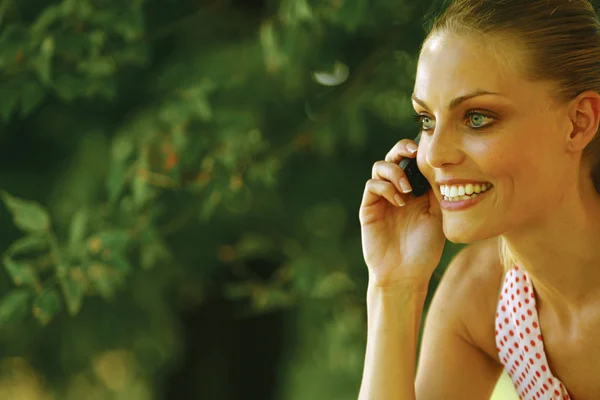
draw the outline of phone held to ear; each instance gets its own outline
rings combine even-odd
[[[404,171],[413,190],[410,193],[415,197],[419,197],[427,193],[431,186],[427,180],[418,168],[417,162],[416,158],[403,158],[399,164]],[[414,140],[415,144],[419,144],[421,133],[419,133]]]

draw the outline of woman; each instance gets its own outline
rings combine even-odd
[[[370,276],[367,297],[368,327],[367,349],[360,399],[484,399],[490,396],[503,369],[508,372],[521,399],[600,399],[600,302],[600,135],[600,22],[588,0],[456,0],[435,23],[421,50],[412,100],[422,133],[418,147],[410,140],[401,140],[375,165],[364,192],[360,212],[363,252]],[[439,262],[446,238],[456,243],[470,243],[451,262],[434,297],[425,325],[417,374],[414,381],[419,326],[429,279]],[[433,187],[426,196],[411,197],[404,173],[397,163],[404,157],[416,157],[420,169]]]

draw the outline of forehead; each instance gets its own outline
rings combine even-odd
[[[506,41],[482,39],[478,37],[460,36],[444,34],[438,34],[431,37],[424,43],[418,63],[415,84],[415,93],[417,97],[438,104],[438,100],[445,102],[448,98],[452,98],[478,90],[485,90],[503,93],[507,95],[519,96],[528,84],[519,74],[519,62],[522,58],[520,53],[506,44]]]

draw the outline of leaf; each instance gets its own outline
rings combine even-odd
[[[190,104],[193,108],[201,121],[208,122],[212,120],[213,116],[213,111],[211,105],[206,97],[197,97],[192,99]]]
[[[2,192],[2,198],[6,206],[12,214],[15,225],[19,228],[27,232],[33,233],[47,231],[50,227],[50,218],[46,210],[41,205],[36,202],[20,199],[11,195],[6,192]]]
[[[61,311],[62,307],[58,291],[55,289],[45,289],[35,300],[33,306],[33,314],[42,325],[47,325],[53,318],[57,314]]]
[[[199,216],[202,221],[207,222],[216,211],[222,199],[222,195],[218,190],[214,190],[209,197],[209,198],[205,200],[203,204],[201,205],[200,212]]]
[[[59,278],[63,294],[69,315],[73,316],[77,315],[81,308],[83,300],[83,297],[87,287],[87,281],[82,269],[77,267],[70,270],[65,274]]]
[[[186,103],[172,102],[166,102],[161,108],[158,113],[159,120],[168,124],[175,125],[179,125],[187,123],[190,116],[192,110],[190,104]]]
[[[52,59],[54,54],[55,46],[54,38],[48,35],[43,41],[40,48],[40,52],[36,58],[34,62],[34,66],[38,76],[41,82],[45,85],[50,85],[52,78],[51,79],[52,71]]]
[[[45,96],[45,93],[43,88],[38,82],[34,81],[29,81],[23,85],[21,96],[21,114],[26,117],[33,110],[41,103]]]
[[[30,235],[18,239],[12,243],[6,252],[6,256],[10,256],[26,254],[35,253],[39,252],[48,248],[48,242],[46,236],[34,235]]]
[[[63,11],[61,6],[57,5],[49,5],[43,9],[43,10],[39,15],[36,20],[32,25],[30,29],[32,35],[40,35],[48,30],[49,27],[55,22],[63,15]]]
[[[290,24],[294,24],[299,23],[303,21],[309,21],[313,18],[313,13],[309,5],[306,0],[285,0],[281,2],[279,11],[280,17],[285,21]]]
[[[86,233],[86,229],[89,219],[87,210],[82,208],[76,211],[72,217],[69,228],[69,240],[68,244],[71,254],[75,254],[80,247],[82,243]]]
[[[127,136],[122,135],[113,139],[111,150],[111,154],[113,161],[117,162],[122,163],[126,161],[130,158],[133,153],[135,149],[134,144],[132,138]]]
[[[278,42],[278,38],[273,22],[263,22],[260,28],[260,41],[263,51],[267,71],[271,73],[279,71],[288,61],[286,56],[281,49]]]
[[[202,121],[208,122],[212,120],[214,115],[211,105],[208,98],[208,93],[211,89],[211,86],[205,84],[201,84],[187,89],[182,92],[181,96],[184,101],[183,103],[177,103],[177,107],[182,110],[185,110],[185,117],[196,116]]]
[[[88,239],[88,245],[91,250],[97,249],[96,252],[100,249],[108,249],[112,252],[120,252],[126,249],[131,236],[127,230],[121,229],[113,229],[111,230],[102,231]]]
[[[28,309],[27,305],[31,296],[31,291],[24,289],[15,289],[8,293],[0,302],[0,326],[12,322],[14,322],[24,317],[27,313]]]
[[[38,282],[38,278],[34,268],[30,263],[22,261],[16,261],[6,255],[3,260],[4,265],[9,275],[13,281],[17,286],[26,285],[34,285]]]
[[[112,268],[106,265],[100,264],[93,264],[87,271],[87,275],[89,280],[98,291],[101,296],[107,301],[112,299],[117,288],[121,283],[122,280],[119,274]]]
[[[137,169],[136,174],[131,185],[131,190],[133,199],[136,206],[141,207],[154,197],[155,192],[148,182],[147,178],[150,167],[149,159],[147,154],[144,154],[138,161],[136,167]]]
[[[12,88],[0,88],[0,114],[4,121],[9,121],[12,114],[18,103],[19,96],[17,91]]]
[[[107,257],[105,260],[110,266],[121,273],[125,274],[129,272],[132,268],[130,264],[125,257],[120,254],[114,254],[110,257]]]
[[[155,197],[156,197],[156,190],[144,179],[140,177],[136,177],[133,181],[133,183],[131,187],[133,200],[137,207],[141,207],[147,203]]]
[[[80,61],[78,67],[79,71],[85,71],[87,76],[91,78],[103,77],[113,75],[116,67],[114,62],[115,61],[108,57],[93,57],[95,58]]]
[[[77,78],[67,74],[61,74],[54,82],[54,87],[59,97],[63,100],[67,101],[71,101],[82,94],[84,89],[87,87],[88,83],[87,81],[81,78]]]
[[[116,161],[112,160],[110,165],[106,180],[106,186],[108,193],[110,202],[115,203],[119,198],[124,189],[127,177],[128,166],[123,162]]]

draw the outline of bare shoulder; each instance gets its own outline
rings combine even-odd
[[[457,297],[456,301],[460,306],[460,315],[465,339],[475,346],[479,348],[495,360],[499,361],[496,350],[495,337],[495,318],[498,299],[503,279],[504,273],[499,253],[499,236],[474,243],[468,245],[458,253],[446,272],[444,279],[447,286],[451,286],[455,288],[454,292]]]
[[[446,270],[431,301],[424,326],[416,384],[417,398],[422,399],[457,398],[465,399],[476,399],[489,398],[502,371],[502,367],[497,355],[495,340],[495,320],[497,300],[500,292],[503,273],[498,252],[498,242],[495,238],[467,245],[457,253]]]

